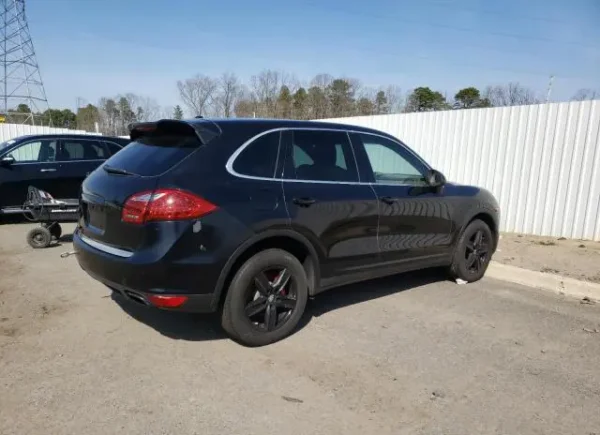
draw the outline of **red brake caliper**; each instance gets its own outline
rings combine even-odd
[[[274,271],[267,273],[267,275],[268,279],[272,282],[276,282],[280,275],[283,271],[278,273]],[[285,287],[281,289],[279,293],[280,295],[285,296],[287,295],[287,290]]]

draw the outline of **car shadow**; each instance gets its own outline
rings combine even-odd
[[[72,233],[70,234],[64,234],[60,237],[58,241],[61,243],[69,243],[73,242],[73,235]]]
[[[202,341],[215,340],[227,338],[225,332],[221,329],[219,316],[216,314],[204,314],[186,313],[165,311],[144,306],[129,300],[124,297],[117,292],[113,291],[111,297],[120,307],[126,313],[136,320],[153,328],[162,335],[173,339],[191,341]]]
[[[426,269],[418,271],[406,273],[362,282],[332,289],[319,294],[310,300],[305,312],[305,317],[318,317],[332,311],[353,305],[384,297],[420,287],[437,282],[448,280],[448,274],[442,269]]]
[[[349,285],[326,291],[309,300],[303,317],[294,333],[296,334],[309,324],[314,317],[318,317],[332,311],[416,288],[433,283],[447,280],[449,276],[441,269],[428,269],[420,271],[402,274]],[[210,314],[180,313],[158,310],[140,305],[125,298],[117,292],[112,292],[111,298],[129,315],[136,320],[153,328],[162,335],[176,340],[196,341],[219,340],[227,337],[220,325],[220,319],[218,313]]]

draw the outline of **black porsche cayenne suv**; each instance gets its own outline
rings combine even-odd
[[[470,282],[481,279],[497,246],[499,210],[495,197],[482,188],[452,184],[393,136],[362,127],[305,121],[232,119],[228,120],[195,119],[188,121],[165,120],[131,125],[131,143],[97,169],[83,182],[80,201],[81,216],[73,240],[79,264],[88,274],[134,302],[162,309],[192,312],[220,312],[224,329],[237,341],[250,346],[270,344],[290,334],[301,319],[308,298],[331,287],[417,269],[447,266],[451,276]]]

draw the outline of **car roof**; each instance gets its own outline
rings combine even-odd
[[[220,128],[224,130],[233,127],[238,127],[257,128],[267,130],[279,128],[324,128],[350,130],[361,132],[370,133],[397,139],[389,134],[378,130],[350,124],[345,124],[323,121],[296,120],[282,119],[246,118],[195,118],[193,119],[184,121],[190,124],[196,124],[201,125],[207,122],[211,122],[215,124]]]

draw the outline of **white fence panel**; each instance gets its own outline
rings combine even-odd
[[[0,124],[0,143],[24,135],[47,134],[58,134],[62,133],[77,134],[86,134],[93,135],[99,133],[92,133],[82,130],[71,130],[63,128],[54,128],[42,126],[35,126],[19,124]]]
[[[358,125],[377,129],[394,135],[416,151],[434,167],[440,170],[450,179],[458,183],[478,185],[490,190],[497,198],[501,206],[501,230],[538,235],[600,240],[600,100],[580,102],[571,102],[496,108],[388,115],[365,116],[324,120],[337,123]]]

